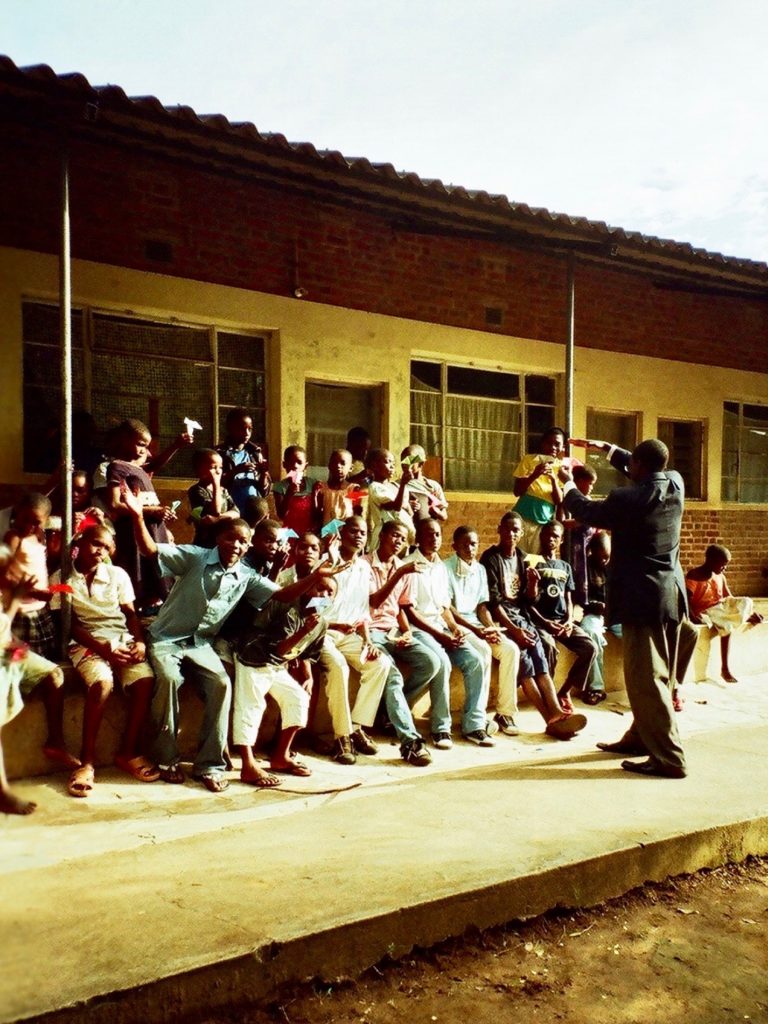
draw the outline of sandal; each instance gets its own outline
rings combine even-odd
[[[170,784],[183,784],[186,780],[185,774],[177,763],[166,768],[158,767],[158,777],[163,781]]]
[[[160,770],[147,759],[141,756],[137,756],[132,758],[117,756],[115,759],[115,766],[125,772],[137,781],[148,783],[155,782],[161,778]]]
[[[308,777],[312,775],[312,772],[308,765],[297,758],[289,758],[285,764],[280,766],[270,765],[272,771],[299,777]]]
[[[212,793],[220,793],[225,791],[229,786],[229,780],[221,773],[216,772],[208,774],[196,774],[192,777],[197,781],[203,784],[208,791]]]
[[[241,772],[240,781],[244,784],[260,788],[273,788],[281,785],[281,780],[274,775],[263,770],[261,774],[250,777],[244,777]]]
[[[81,765],[73,771],[69,779],[67,788],[70,796],[80,798],[86,798],[94,788],[95,774],[93,766],[89,765]]]

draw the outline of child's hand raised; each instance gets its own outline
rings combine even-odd
[[[119,493],[119,505],[135,515],[143,517],[143,506],[138,496],[131,491],[125,480],[120,482]]]
[[[178,518],[176,512],[174,508],[170,506],[161,506],[161,517],[163,522],[169,522],[174,521]]]

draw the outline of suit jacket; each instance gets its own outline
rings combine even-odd
[[[672,470],[652,474],[645,480],[614,489],[604,500],[592,501],[575,489],[569,489],[564,499],[565,509],[582,523],[612,531],[612,552],[609,566],[608,613],[611,622],[650,625],[682,619],[687,609],[685,583],[679,560],[680,529],[684,504],[684,483],[679,473]],[[617,448],[610,459],[613,466],[628,475],[630,452]]]

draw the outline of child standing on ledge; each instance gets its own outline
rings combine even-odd
[[[307,456],[305,449],[297,445],[291,445],[284,450],[283,467],[286,471],[286,477],[274,484],[273,491],[276,511],[284,526],[293,530],[299,535],[312,530],[314,526],[314,490],[316,482],[313,478],[306,476]]]
[[[522,545],[525,551],[538,554],[540,547],[540,536],[541,528],[555,519],[558,508],[562,501],[562,492],[557,475],[565,454],[565,431],[558,427],[550,427],[541,437],[538,453],[526,454],[515,469],[514,493],[517,498],[515,509],[523,523]]]
[[[223,483],[229,490],[241,516],[245,516],[246,504],[249,498],[267,498],[271,489],[271,479],[269,474],[267,461],[260,446],[252,442],[253,424],[252,417],[245,408],[234,408],[227,413],[225,424],[226,438],[223,443],[217,446],[216,451],[222,456],[224,467]]]
[[[732,558],[728,548],[715,543],[706,549],[704,563],[688,572],[686,576],[686,586],[689,598],[691,622],[708,626],[713,632],[720,636],[721,654],[721,675],[726,682],[735,683],[739,680],[731,673],[728,663],[729,649],[731,634],[748,625],[757,625],[763,621],[763,616],[755,611],[750,597],[734,597],[729,588],[724,571]]]

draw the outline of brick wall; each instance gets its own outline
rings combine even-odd
[[[383,216],[222,173],[204,170],[135,149],[77,142],[71,156],[72,247],[75,257],[284,295],[293,293],[294,240],[298,243],[301,283],[314,301],[443,324],[557,342],[564,340],[566,269],[562,259],[486,241],[420,235],[397,229]],[[581,263],[577,268],[577,345],[767,372],[768,303],[659,289],[645,275]],[[3,188],[0,192],[0,244],[51,252],[58,246],[58,163],[48,144],[29,129],[0,124],[4,131]],[[146,243],[159,241],[170,246],[172,257],[167,263],[146,257]],[[503,310],[502,326],[489,328],[484,321],[487,305]]]

